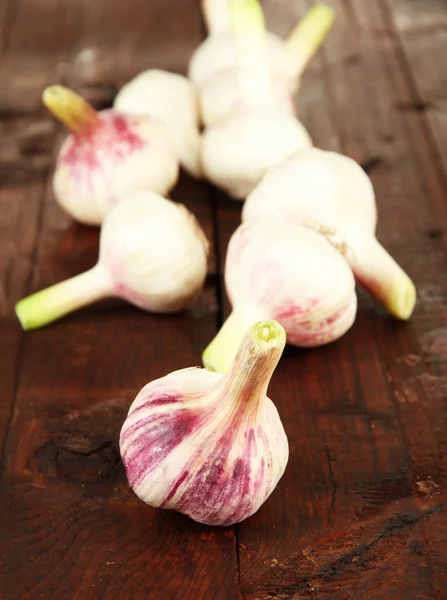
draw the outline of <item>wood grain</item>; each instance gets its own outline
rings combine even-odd
[[[427,538],[427,531],[434,532],[436,521],[445,532],[445,516],[441,511],[416,523],[410,515],[422,510],[421,502],[430,498],[430,510],[443,503],[439,446],[443,447],[446,409],[443,376],[439,377],[439,363],[428,360],[421,346],[428,332],[437,342],[445,320],[445,286],[438,276],[447,257],[437,230],[443,231],[446,221],[445,191],[430,141],[418,114],[399,109],[399,102],[412,102],[412,94],[380,5],[367,2],[331,2],[337,10],[337,25],[303,82],[297,108],[318,147],[343,151],[365,165],[375,185],[379,209],[379,238],[415,280],[421,297],[412,324],[395,324],[363,292],[360,296],[359,313],[353,329],[335,345],[309,352],[290,349],[280,363],[269,393],[277,404],[291,442],[291,459],[284,477],[271,500],[251,520],[237,526],[242,590],[245,598],[288,597],[376,598],[399,597],[437,598],[445,594],[445,538],[439,534],[437,543]],[[373,517],[375,531],[386,531],[389,508],[398,501],[403,510],[402,519],[412,525],[406,532],[402,528],[402,555],[391,541],[371,559],[369,543],[362,557],[352,557],[352,544],[358,526],[366,528]],[[283,3],[280,15],[275,3],[265,2],[267,19],[275,31],[285,34],[306,8],[305,3]],[[223,256],[227,239],[239,220],[239,207],[222,203],[219,217]],[[400,395],[408,386],[414,406]],[[333,545],[337,545],[343,557],[333,557]]]
[[[318,147],[344,152],[359,161],[372,177],[379,208],[379,238],[416,281],[420,296],[416,312],[410,324],[395,323],[366,294],[359,290],[359,313],[353,329],[336,344],[309,351],[287,348],[268,392],[278,407],[290,440],[290,463],[276,491],[256,515],[235,528],[207,528],[171,512],[151,509],[136,498],[128,487],[118,453],[117,436],[130,403],[143,384],[172,370],[200,363],[200,354],[229,308],[222,281],[226,245],[240,218],[241,205],[185,176],[172,196],[195,212],[211,241],[210,274],[204,294],[186,314],[157,318],[114,300],[84,309],[40,331],[21,334],[12,309],[17,298],[93,266],[98,251],[98,231],[74,224],[55,204],[47,178],[54,159],[55,126],[40,106],[40,92],[47,83],[58,81],[74,86],[99,108],[109,107],[120,84],[150,65],[185,72],[187,57],[203,35],[196,0],[130,1],[108,0],[10,0],[0,5],[0,242],[0,372],[0,437],[1,449],[7,436],[0,477],[0,596],[1,600],[68,599],[262,599],[315,598],[348,599],[447,598],[446,438],[447,414],[447,284],[445,280],[447,218],[444,103],[447,85],[442,68],[447,7],[442,0],[329,0],[337,11],[337,25],[305,75],[297,101],[298,111]],[[309,5],[305,0],[264,1],[269,28],[286,35]]]

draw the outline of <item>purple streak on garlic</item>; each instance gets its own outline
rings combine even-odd
[[[346,156],[313,148],[298,153],[282,164],[270,170],[247,198],[243,208],[242,217],[244,222],[250,222],[261,217],[268,218],[274,214],[299,216],[307,226],[322,229],[330,239],[337,238],[349,251],[346,256],[357,280],[397,318],[406,320],[411,316],[416,300],[416,291],[412,281],[376,239],[377,212],[374,191],[370,179],[358,163]]]
[[[63,142],[57,162],[53,183],[56,200],[75,219],[85,224],[100,225],[108,211],[122,198],[131,193],[143,189],[147,189],[163,195],[174,186],[178,177],[178,158],[165,125],[160,121],[146,117],[128,115],[112,110],[96,112],[88,103],[75,93],[62,86],[51,86],[44,91],[43,100],[48,109],[73,133]]]
[[[34,329],[48,324],[75,310],[107,297],[119,297],[145,310],[161,313],[171,313],[183,309],[200,293],[207,273],[208,242],[194,216],[182,205],[174,203],[152,192],[142,190],[124,199],[107,215],[101,228],[99,260],[93,268],[86,272],[36,293],[20,301],[16,306],[16,313],[24,329]]]
[[[233,234],[228,247],[225,269],[225,281],[227,293],[233,308],[232,312],[217,335],[203,353],[203,362],[208,369],[224,373],[228,370],[244,332],[252,323],[261,319],[275,319],[286,329],[288,344],[311,347],[329,343],[341,337],[351,326],[355,319],[357,303],[354,277],[346,259],[322,234],[312,229],[302,226],[300,219],[273,215],[268,219],[258,219],[252,223],[243,224]]]
[[[120,434],[120,450],[130,486],[139,497],[151,506],[180,511],[200,523],[227,526],[241,521],[255,513],[271,494],[284,472],[288,459],[288,442],[276,408],[266,394],[268,385],[285,345],[285,331],[274,320],[255,324],[245,335],[229,372],[224,376],[197,368],[176,371],[145,386],[132,404]]]
[[[189,80],[181,75],[156,69],[151,69],[141,73],[123,87],[115,99],[114,108],[124,113],[137,116],[141,115],[158,119],[166,125],[171,136],[171,141],[177,152],[182,166],[194,177],[200,177],[202,173],[200,158],[200,119],[198,99],[195,88]]]

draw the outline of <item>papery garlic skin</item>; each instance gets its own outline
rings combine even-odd
[[[247,223],[254,218],[273,214],[286,215],[296,215],[313,218],[322,225],[340,230],[352,228],[374,233],[377,221],[377,214],[374,190],[369,177],[356,161],[346,156],[333,152],[321,150],[314,147],[302,150],[268,171],[245,201],[242,212],[242,220]]]
[[[275,214],[286,216],[290,215],[300,217],[306,225],[325,232],[329,238],[338,237],[350,251],[346,256],[357,279],[373,295],[396,317],[404,320],[410,317],[416,303],[416,291],[413,283],[401,268],[375,238],[377,213],[374,190],[371,181],[360,165],[350,158],[337,153],[311,148],[298,153],[280,165],[270,170],[246,199],[242,213],[243,222],[250,222],[261,217],[268,218]]]
[[[225,268],[225,285],[233,311],[217,335],[203,353],[203,362],[206,368],[220,372],[227,372],[244,332],[252,323],[261,319],[275,319],[286,329],[288,344],[305,347],[313,347],[333,342],[342,336],[352,325],[356,316],[357,301],[354,276],[346,259],[321,233],[303,226],[299,219],[272,215],[269,219],[259,219],[254,222],[241,225],[232,236],[228,247]]]
[[[174,186],[178,178],[178,158],[165,125],[158,120],[127,115],[111,110],[98,112],[98,122],[81,135],[71,135],[64,141],[59,154],[53,181],[56,200],[69,214],[82,223],[90,225],[100,225],[108,212],[120,199],[135,191],[146,189],[164,195]]]
[[[120,450],[130,486],[141,499],[152,506],[180,511],[202,524],[226,526],[239,522],[254,514],[270,495],[284,472],[288,459],[288,442],[276,408],[266,394],[268,383],[285,345],[285,333],[278,325],[268,322],[257,326],[262,332],[257,334],[255,325],[246,335],[230,372],[225,376],[196,368],[177,371],[150,383],[141,390],[130,409],[120,434]]]
[[[165,199],[158,195],[147,191],[140,191],[129,197],[111,212],[104,223],[101,231],[100,262],[105,263],[113,278],[116,291],[122,297],[146,310],[165,313],[179,311],[200,293],[207,273],[207,264],[208,242],[195,217],[184,206]]]
[[[188,77],[199,89],[205,84],[209,77],[213,76],[217,73],[229,69],[234,69],[238,62],[237,58],[236,45],[230,28],[229,30],[210,36],[196,49],[191,58],[188,69]],[[269,32],[266,32],[266,39],[267,51],[272,72],[277,72],[285,75],[288,67],[284,67],[285,62],[284,43],[281,38]]]
[[[232,117],[234,113],[250,109],[251,101],[247,101],[241,91],[239,69],[229,68],[218,72],[206,79],[200,89],[200,106],[203,124],[208,127],[224,122]],[[293,117],[295,116],[295,107],[293,99],[283,79],[279,78],[271,80],[271,92],[263,104],[270,110]]]
[[[176,150],[182,166],[194,177],[200,177],[202,173],[200,158],[200,117],[199,104],[196,90],[193,84],[186,78],[178,74],[156,69],[150,69],[139,74],[132,80],[122,87],[115,100],[114,108],[124,113],[137,116],[141,115],[158,119],[166,125],[171,136],[171,141]]]
[[[14,309],[24,329],[36,329],[54,321],[71,312],[104,298],[111,297],[122,298],[145,310],[160,313],[172,313],[183,309],[200,293],[206,277],[207,269],[208,241],[195,218],[186,208],[149,191],[141,191],[123,199],[106,217],[101,229],[99,261],[91,270],[38,292],[18,302]]]
[[[312,140],[303,125],[295,119],[284,114],[255,107],[244,112],[239,112],[226,122],[207,129],[202,137],[202,163],[207,179],[237,199],[243,200],[257,184],[268,169],[280,163],[298,151],[312,146]]]

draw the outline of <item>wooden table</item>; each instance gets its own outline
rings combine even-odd
[[[189,54],[205,34],[196,0],[0,0],[0,362],[0,455],[2,459],[0,499],[0,600],[69,599],[244,600],[308,598],[340,600],[447,598],[447,520],[445,508],[447,476],[447,255],[445,241],[447,230],[447,5],[445,0],[332,0],[338,14],[335,28],[305,76],[298,100],[299,113],[318,146],[346,153],[360,162],[371,176],[376,190],[380,217],[379,238],[415,280],[419,291],[419,304],[410,324],[393,322],[367,295],[360,292],[359,312],[353,329],[338,343],[310,351],[287,349],[269,390],[278,408],[291,443],[289,468],[272,497],[255,516],[233,528],[212,528],[199,525],[181,515],[147,507],[128,488],[118,452],[117,435],[131,400],[146,382],[179,368],[200,364],[201,352],[227,314],[222,275],[226,244],[240,217],[240,207],[206,185],[183,178],[173,196],[196,213],[213,244],[208,281],[200,301],[186,315],[154,317],[117,301],[102,302],[38,331],[22,334],[12,308],[19,297],[87,269],[97,258],[98,232],[74,224],[53,201],[50,178],[61,133],[39,102],[44,85],[60,82],[80,90],[98,106],[109,106],[119,85],[150,65],[184,72]],[[308,6],[306,0],[267,0],[264,4],[270,29],[286,34]]]

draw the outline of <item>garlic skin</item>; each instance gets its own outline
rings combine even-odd
[[[207,267],[208,241],[195,218],[183,205],[176,204],[150,191],[140,191],[122,200],[106,217],[101,229],[99,259],[97,264],[88,271],[36,293],[18,302],[15,309],[22,326],[26,330],[39,328],[50,323],[75,310],[107,297],[119,297],[145,310],[158,313],[172,313],[183,309],[200,293],[206,277]]]
[[[165,125],[160,121],[146,117],[126,115],[114,110],[96,111],[78,95],[62,86],[51,86],[44,91],[43,100],[48,109],[73,132],[64,141],[59,152],[53,180],[54,193],[57,201],[73,218],[86,225],[100,225],[108,212],[120,199],[135,191],[147,189],[160,194],[166,194],[177,182],[179,171],[178,158]]]
[[[261,319],[275,319],[283,326],[287,334],[287,343],[298,346],[311,347],[329,343],[341,337],[352,325],[356,316],[357,301],[354,276],[345,257],[320,233],[312,229],[302,226],[300,219],[273,215],[267,219],[258,219],[251,223],[244,223],[233,234],[228,247],[225,269],[225,279],[226,291],[233,308],[232,312],[217,335],[203,353],[203,365],[210,370],[225,373],[230,366],[244,332],[252,323]]]
[[[254,107],[249,110],[236,113],[230,120],[205,130],[202,139],[202,163],[207,179],[236,199],[244,200],[260,180],[268,169],[279,164],[293,154],[312,145],[312,140],[303,125],[295,119],[275,110]]]
[[[221,526],[228,526],[241,521],[254,514],[271,494],[285,470],[288,459],[288,442],[276,407],[266,395],[268,384],[285,345],[284,329],[274,321],[256,323],[245,335],[229,372],[224,376],[198,368],[182,369],[152,382],[142,389],[131,406],[120,435],[120,450],[129,483],[138,497],[151,506],[176,510],[203,524]]]
[[[300,79],[303,71],[326,37],[333,25],[335,13],[328,5],[318,4],[311,8],[290,34],[286,40],[269,31],[265,31],[265,42],[269,68],[274,78],[283,81],[291,94],[297,93],[300,83]],[[208,29],[209,35],[199,46],[192,55],[188,67],[188,77],[198,88],[202,87],[208,79],[218,72],[236,68],[239,61],[234,37],[231,31],[231,21],[229,12],[230,0],[202,0],[202,9]]]
[[[128,83],[122,87],[115,100],[114,109],[130,115],[151,117],[162,121],[167,127],[171,136],[171,141],[176,150],[182,166],[194,177],[200,178],[202,174],[200,158],[200,119],[199,104],[196,89],[187,78],[177,74],[157,69],[151,69],[141,73]]]
[[[200,89],[200,105],[202,120],[205,126],[209,127],[226,121],[232,117],[234,113],[250,109],[250,105],[241,90],[239,69],[229,68],[217,72],[206,79]],[[275,77],[270,81],[271,91],[264,104],[270,109],[285,115],[295,117],[295,107],[293,99],[283,78]]]
[[[357,280],[397,318],[405,320],[411,316],[416,302],[416,290],[412,281],[376,239],[377,213],[374,190],[369,178],[360,165],[350,158],[337,153],[312,148],[300,152],[275,168],[271,169],[247,198],[242,211],[243,222],[251,222],[261,217],[268,218],[275,214],[299,216],[307,226],[322,229],[330,238],[337,237],[350,249],[346,256]]]
[[[298,90],[302,73],[332,27],[334,19],[334,10],[324,5],[317,5],[310,9],[304,17],[294,29],[286,41],[265,30],[262,9],[258,0],[215,0],[204,6],[204,14],[211,34],[192,56],[189,67],[189,77],[198,88],[203,122],[207,127],[224,121],[230,117],[235,110],[243,107],[245,98],[240,85],[240,70],[247,45],[245,40],[249,40],[257,27],[258,47],[254,49],[253,69],[258,69],[262,66],[268,74],[270,79],[269,85],[271,93],[270,104],[279,111],[294,115],[295,111],[292,95]],[[247,14],[235,31],[235,16],[239,11]],[[243,49],[239,48],[238,34],[241,36]],[[223,10],[227,11],[227,18],[222,17]]]

